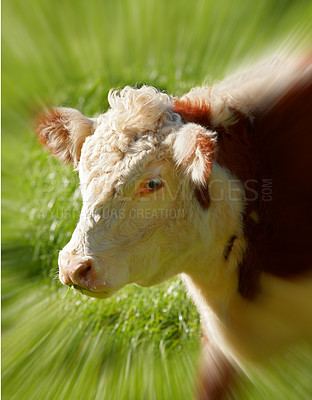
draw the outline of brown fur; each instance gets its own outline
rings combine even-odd
[[[211,108],[210,104],[200,104],[199,102],[195,103],[189,99],[181,100],[177,99],[174,103],[174,112],[178,113],[182,118],[184,122],[191,122],[196,123],[203,126],[206,126],[207,120],[211,115]]]
[[[286,91],[268,108],[265,104],[256,116],[255,135],[259,136],[259,152],[262,163],[261,167],[263,175],[272,179],[272,202],[262,202],[261,206],[263,230],[266,234],[265,262],[261,268],[265,271],[286,278],[300,275],[312,270],[311,250],[312,238],[311,232],[312,222],[312,173],[311,160],[312,138],[312,75],[310,81],[302,82],[296,82]]]
[[[311,254],[312,198],[312,171],[310,159],[312,144],[311,128],[312,124],[312,83],[296,82],[276,99],[269,99],[257,109],[253,123],[245,116],[234,110],[237,115],[237,122],[226,130],[223,126],[212,126],[210,105],[190,105],[189,99],[176,101],[175,111],[179,112],[184,122],[196,122],[208,129],[212,129],[217,132],[217,145],[216,160],[220,166],[225,167],[244,184],[247,202],[244,218],[244,232],[248,243],[244,258],[239,267],[239,291],[245,298],[252,298],[257,294],[258,280],[262,270],[281,277],[288,277],[301,274],[312,270]],[[209,207],[209,192],[203,188],[196,192],[196,197],[205,210]],[[272,183],[272,200],[264,199],[263,186],[265,180]]]

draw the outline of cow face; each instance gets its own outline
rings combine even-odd
[[[64,161],[73,163],[79,171],[81,192],[83,203],[80,219],[70,241],[59,254],[59,275],[62,283],[79,287],[84,294],[96,297],[107,297],[126,284],[135,283],[144,286],[156,284],[182,271],[190,253],[188,249],[195,249],[199,232],[195,227],[200,225],[202,208],[198,196],[207,197],[207,182],[211,170],[214,138],[212,133],[195,124],[183,124],[179,115],[173,112],[173,101],[169,96],[150,87],[135,89],[127,87],[120,92],[110,92],[109,99],[111,108],[96,120],[88,119],[75,110],[61,108],[53,109],[43,114],[39,121],[38,132],[40,139],[54,155]]]

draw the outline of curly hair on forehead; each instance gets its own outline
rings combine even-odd
[[[155,87],[143,86],[140,88],[134,88],[127,86],[121,90],[112,90],[109,92],[108,99],[111,109],[106,114],[107,121],[113,130],[120,132],[131,134],[138,132],[154,131],[161,129],[165,126],[181,125],[181,117],[173,111],[173,97],[156,89]]]

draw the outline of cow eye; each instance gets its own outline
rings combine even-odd
[[[161,189],[164,185],[164,182],[158,177],[156,178],[151,178],[153,179],[143,181],[140,185],[136,193],[137,196],[141,197],[157,191]]]
[[[147,187],[151,190],[155,190],[163,186],[163,182],[158,178],[152,178],[154,179],[149,180],[147,184]]]

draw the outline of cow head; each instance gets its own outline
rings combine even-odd
[[[137,89],[127,87],[120,91],[112,91],[109,95],[110,109],[96,119],[88,119],[74,109],[58,108],[45,112],[40,118],[37,130],[41,141],[54,155],[63,161],[71,163],[78,169],[83,203],[80,219],[70,241],[59,254],[59,278],[64,284],[78,286],[85,294],[96,297],[107,297],[129,282],[144,286],[156,284],[186,270],[197,258],[202,258],[202,248],[209,253],[209,247],[218,246],[219,234],[215,235],[213,226],[217,224],[218,214],[209,210],[217,207],[211,195],[221,190],[217,184],[209,186],[210,177],[221,172],[219,167],[214,164],[215,134],[194,123],[184,123],[179,114],[174,112],[174,99],[150,86]],[[208,225],[212,231],[209,237],[216,237],[217,242],[204,236]]]

